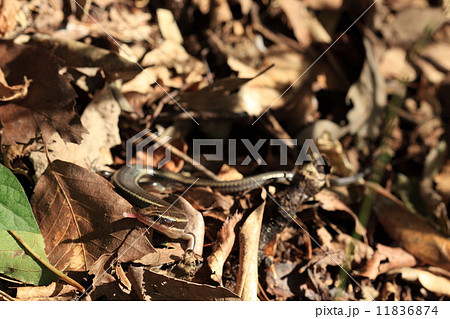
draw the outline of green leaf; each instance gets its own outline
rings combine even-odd
[[[16,279],[29,284],[40,285],[47,285],[53,281],[57,280],[57,276],[48,269],[28,253],[14,237],[8,231],[0,231],[0,273],[12,278]],[[47,261],[44,241],[42,235],[23,231],[17,231],[17,233],[39,256]]]
[[[40,234],[39,228],[34,217],[31,207],[24,191],[21,185],[14,175],[7,168],[0,164],[0,230],[6,230],[25,231]]]
[[[47,261],[44,240],[35,219],[30,205],[23,189],[16,177],[7,168],[0,164],[0,273],[23,282],[36,285],[45,285],[56,280],[56,276],[29,253],[7,230],[15,230],[22,240],[26,243],[42,258]]]

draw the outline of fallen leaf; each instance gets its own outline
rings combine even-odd
[[[132,211],[132,206],[112,190],[112,185],[100,176],[73,164],[57,160],[52,162],[38,181],[31,202],[37,221],[45,240],[47,254],[50,261],[57,268],[64,271],[88,271],[91,266],[101,255],[113,253],[123,242],[125,238],[132,228],[139,224],[135,220],[123,218],[123,213]],[[146,252],[145,244],[140,241],[129,248]]]
[[[213,249],[212,253],[208,256],[207,260],[209,267],[211,270],[211,278],[217,282],[222,286],[222,277],[223,267],[227,259],[230,254],[234,244],[235,240],[235,230],[236,224],[242,219],[242,214],[238,213],[229,218],[225,221],[217,235],[216,241],[213,244]]]
[[[357,135],[362,138],[369,137],[375,138],[378,137],[384,108],[387,102],[385,79],[381,75],[373,49],[373,46],[367,38],[364,38],[363,41],[366,52],[366,59],[360,77],[357,82],[352,85],[349,89],[346,98],[347,102],[352,102],[353,108],[347,114],[349,132]]]
[[[250,300],[257,301],[258,281],[258,250],[263,214],[266,202],[264,201],[247,217],[242,226],[239,233],[239,245],[240,249],[239,260],[239,270],[237,278],[235,291],[242,299],[248,301]],[[267,193],[263,190],[261,197],[265,199]]]
[[[279,4],[282,9],[286,15],[291,25],[294,32],[296,38],[303,48],[308,48],[311,43],[311,36],[310,31],[308,25],[310,21],[311,17],[303,1],[295,0],[279,0]]]
[[[271,294],[275,296],[276,300],[280,301],[284,301],[296,295],[292,292],[292,287],[295,286],[294,281],[300,285],[301,278],[299,278],[298,273],[294,269],[299,265],[290,261],[279,263],[275,263],[270,267],[266,271],[267,291]]]
[[[450,241],[417,215],[411,212],[397,199],[385,190],[376,187],[377,195],[373,208],[376,214],[378,220],[388,234],[401,245],[404,249],[423,262],[428,264],[437,266],[449,270],[450,268]]]
[[[36,43],[43,47],[50,47],[55,55],[63,60],[66,65],[74,67],[99,67],[104,71],[108,79],[112,81],[116,79],[120,79],[126,81],[132,78],[141,72],[141,68],[134,62],[128,58],[123,57],[116,53],[108,50],[84,43],[63,38],[57,38],[42,34],[34,34],[31,41]],[[35,61],[34,57],[31,61]]]
[[[0,116],[3,127],[2,145],[10,145],[17,143],[28,143],[42,134],[45,140],[50,140],[50,136],[56,131],[64,141],[69,142],[80,143],[82,139],[81,135],[86,132],[80,121],[79,116],[74,111],[74,105],[76,93],[70,83],[72,79],[68,74],[62,72],[60,61],[48,51],[35,45],[19,45],[9,41],[1,40],[0,45],[0,68],[4,72],[6,80],[13,86],[23,82],[25,77],[31,81],[26,97],[20,100],[14,100],[0,108]]]
[[[445,15],[442,9],[437,7],[431,7],[429,6],[425,8],[415,7],[408,6],[408,7],[398,12],[390,22],[389,24],[383,27],[382,32],[387,41],[389,41],[391,45],[399,45],[403,46],[407,45],[411,45],[424,38],[429,34],[431,34],[439,28],[444,22],[446,20]],[[416,23],[411,23],[413,21]]]
[[[388,274],[400,274],[403,279],[410,282],[419,282],[423,287],[432,292],[439,295],[445,295],[450,296],[450,280],[444,277],[435,275],[427,271],[418,269],[404,267],[399,269],[395,269],[388,272]]]
[[[408,62],[406,56],[406,52],[403,48],[397,47],[393,47],[384,52],[382,58],[380,62],[380,70],[384,78],[388,80],[392,79],[396,79],[400,81],[412,82],[416,79],[417,75],[415,71],[412,67]]]
[[[114,163],[110,151],[111,148],[121,143],[118,126],[119,116],[121,112],[120,107],[114,97],[109,86],[105,86],[102,90],[98,91],[81,116],[81,124],[90,132],[83,139],[80,144],[66,143],[57,135],[53,134],[50,141],[46,146],[49,151],[48,155],[51,161],[57,159],[67,161],[89,169],[93,167],[98,171],[103,170],[110,170],[108,166]],[[38,178],[47,167],[48,163],[47,155],[40,151],[33,151],[30,156]]]
[[[127,274],[132,284],[133,289],[138,293],[142,300],[175,300],[198,301],[221,301],[232,300],[237,301],[241,299],[238,296],[226,288],[222,287],[216,287],[189,282],[182,280],[168,277],[140,267],[130,266]]]
[[[183,38],[173,15],[171,11],[166,9],[158,8],[156,11],[160,31],[163,36],[165,40],[169,40],[179,44],[183,43]]]
[[[373,280],[379,275],[387,272],[391,270],[396,268],[407,267],[412,267],[416,265],[416,261],[413,255],[410,254],[401,248],[395,247],[391,247],[385,246],[381,244],[377,244],[375,253],[370,260],[368,260],[365,266],[359,275],[365,277],[367,277]]]
[[[8,31],[14,30],[16,23],[16,15],[20,8],[20,3],[14,0],[2,0],[0,3],[0,36],[4,36]]]
[[[186,194],[185,197],[196,209],[204,211],[214,211],[229,212],[231,207],[234,205],[234,200],[232,196],[228,195],[223,195],[219,193],[211,191],[205,188],[198,187],[189,190]]]
[[[16,299],[23,301],[70,301],[75,299],[77,295],[77,290],[73,286],[63,283],[57,282],[59,283],[54,282],[47,286],[31,287],[18,287],[17,292]]]

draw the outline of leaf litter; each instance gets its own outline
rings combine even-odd
[[[29,199],[39,230],[43,243],[34,246],[49,262],[91,290],[82,296],[70,286],[44,274],[29,278],[19,275],[22,265],[10,265],[1,258],[0,298],[11,300],[71,300],[82,297],[88,300],[370,300],[449,300],[449,202],[448,117],[449,49],[448,14],[438,2],[421,0],[378,2],[348,30],[370,3],[362,2],[352,7],[339,0],[228,1],[152,2],[91,0],[83,7],[65,6],[63,1],[5,1],[0,2],[0,159],[31,195]],[[301,187],[275,184],[262,190],[225,194],[213,189],[192,187],[176,204],[191,216],[190,229],[200,237],[193,253],[184,252],[184,243],[149,230],[136,220],[123,217],[135,210],[98,171],[117,169],[126,162],[126,141],[145,128],[173,138],[151,156],[146,149],[132,154],[132,162],[151,158],[156,165],[171,147],[178,152],[164,168],[180,174],[228,180],[274,170],[291,170],[301,143],[312,137],[331,168],[330,180],[372,169],[366,180],[378,181],[377,187],[360,179],[349,185],[334,187],[306,183]],[[290,139],[286,147],[290,167],[281,165],[283,158],[272,144],[258,149],[267,164],[240,165],[248,155],[242,144],[236,148],[236,165],[200,159],[199,171],[191,164],[193,138],[237,139]],[[152,181],[143,185],[148,191],[162,190],[173,202],[184,190],[180,185],[153,185]],[[370,190],[376,190],[370,217],[365,220],[360,213]],[[21,212],[7,203],[5,220],[13,220]],[[9,248],[11,237],[0,240],[0,252]],[[21,223],[3,230],[27,231]],[[28,253],[18,246],[12,250],[23,257]],[[1,180],[1,196],[5,196],[6,179]],[[346,279],[336,261],[352,276]],[[393,101],[400,100],[391,118]],[[379,166],[383,166],[384,174],[377,176]],[[280,215],[287,206],[288,217]],[[21,282],[36,285],[27,288]]]

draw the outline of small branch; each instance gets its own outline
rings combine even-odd
[[[83,293],[85,292],[85,289],[77,282],[63,273],[41,257],[13,230],[9,230],[8,232],[36,259],[45,266],[56,275],[67,283],[73,286]]]

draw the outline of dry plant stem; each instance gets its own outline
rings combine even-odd
[[[0,290],[0,296],[1,296],[5,299],[9,301],[12,301],[17,300],[6,293]]]
[[[258,284],[259,294],[262,295],[263,298],[259,298],[262,300],[266,301],[270,301],[270,299],[267,295],[264,289],[259,281],[258,280]]]
[[[392,160],[392,151],[389,145],[389,141],[393,127],[394,121],[397,115],[397,110],[401,107],[403,98],[398,94],[393,96],[392,100],[388,106],[383,134],[379,149],[380,151],[379,156],[377,157],[373,166],[370,182],[379,185],[380,182],[385,170],[386,165]],[[371,211],[376,194],[375,190],[371,187],[369,187],[363,199],[360,211],[358,216],[361,223],[364,227],[366,227],[370,217]],[[353,241],[348,248],[345,260],[350,261],[355,249],[355,244]],[[343,288],[347,285],[347,274],[341,269],[340,273],[340,277],[342,279],[340,287]],[[361,236],[354,231],[352,236],[357,240],[361,240]],[[347,262],[342,266],[347,270],[350,268]]]
[[[9,232],[27,251],[35,258],[61,279],[65,281],[67,283],[73,286],[81,292],[84,293],[85,289],[77,282],[63,273],[57,269],[52,265],[43,259],[24,241],[23,240],[15,231],[9,230]]]

